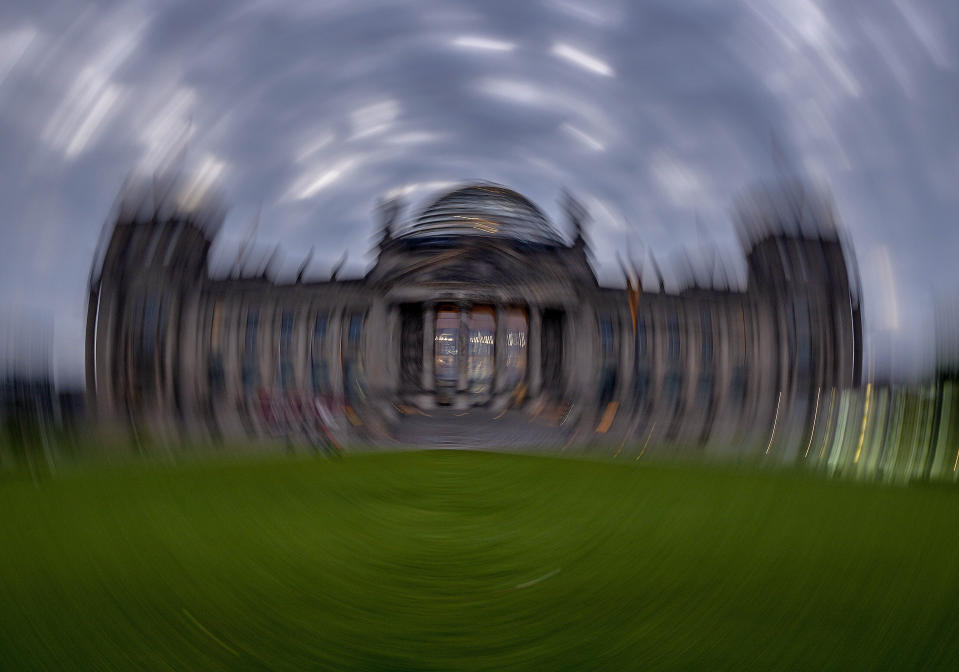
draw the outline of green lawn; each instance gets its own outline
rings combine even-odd
[[[898,488],[825,481],[795,474],[446,451],[358,456],[336,461],[295,460],[87,471],[40,482],[0,480],[0,670],[485,669],[489,670],[696,669],[959,669],[959,489],[934,486]]]

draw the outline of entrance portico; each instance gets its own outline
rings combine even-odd
[[[406,319],[406,331],[412,330],[411,317],[416,314],[422,339],[409,333],[398,335],[404,368],[410,369],[415,360],[420,375],[405,375],[399,386],[401,396],[425,410],[439,406],[462,408],[485,405],[499,406],[514,398],[520,401],[538,395],[543,388],[542,309],[538,306],[480,301],[429,301],[417,304],[402,304],[401,309]],[[551,369],[562,370],[562,361],[554,363]],[[562,358],[562,352],[558,349],[552,356]]]

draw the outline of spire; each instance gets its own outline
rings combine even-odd
[[[330,277],[330,281],[334,281],[338,279],[339,274],[346,262],[348,257],[348,250],[343,252],[343,254],[331,270]]]
[[[574,236],[573,246],[579,248],[586,248],[586,243],[584,235],[584,227],[590,218],[588,211],[568,190],[564,189],[563,194],[563,207],[566,213],[572,229]]]
[[[665,293],[665,285],[663,276],[659,266],[651,250],[649,253],[650,261],[658,281],[659,290],[660,294]]]
[[[298,284],[302,282],[303,276],[309,264],[312,260],[315,251],[315,247],[311,247],[307,256],[303,262],[298,270],[296,278],[296,283]]]
[[[276,277],[276,273],[270,273],[276,265],[282,262],[283,255],[279,243],[274,248],[265,265],[261,273],[262,276],[272,280]]]
[[[377,210],[380,221],[380,228],[381,236],[378,242],[379,249],[382,250],[392,241],[398,221],[404,205],[402,201],[398,196],[393,198],[383,199],[378,203]]]
[[[239,247],[235,265],[235,277],[242,277],[243,273],[243,266],[245,255],[256,234],[260,221],[262,205],[258,208],[249,232],[247,236]]]

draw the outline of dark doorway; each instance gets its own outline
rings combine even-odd
[[[564,312],[560,310],[548,309],[543,312],[542,327],[542,374],[543,390],[546,395],[555,398],[561,397],[564,389],[563,370],[563,363],[564,353],[563,348]]]

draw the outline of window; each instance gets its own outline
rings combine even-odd
[[[680,371],[673,369],[667,372],[664,378],[663,386],[664,390],[663,395],[666,406],[672,413],[678,405],[680,397],[680,391],[682,384],[682,377]]]
[[[737,365],[745,365],[747,357],[747,344],[745,312],[743,308],[739,308],[734,317],[731,324],[731,348],[734,355],[734,360]]]
[[[647,354],[647,338],[646,325],[644,317],[642,314],[638,314],[636,322],[636,355],[637,361],[645,358]]]
[[[674,313],[668,317],[667,324],[667,359],[674,362],[679,359],[680,349],[680,339],[678,319]]]
[[[363,317],[364,316],[355,314],[350,317],[348,341],[350,348],[358,354],[362,335]]]
[[[130,327],[128,346],[131,350],[132,362],[131,381],[136,394],[147,396],[157,392],[157,384],[162,382],[164,336],[165,313],[163,304],[157,295],[148,293],[137,298]]]
[[[328,315],[319,313],[315,318],[311,348],[311,375],[314,392],[329,392],[329,375],[328,362],[326,352]]]
[[[711,314],[708,308],[704,306],[701,309],[701,354],[702,364],[704,368],[712,364],[713,356],[713,336]]]
[[[748,380],[747,363],[747,340],[745,311],[741,306],[735,313],[731,322],[730,347],[733,357],[732,392],[732,398],[740,402],[745,400]]]
[[[601,352],[604,359],[605,360],[613,356],[614,350],[614,343],[612,323],[610,318],[606,317],[601,319],[600,326],[600,332]]]
[[[363,314],[355,313],[348,317],[347,342],[343,359],[343,370],[346,396],[353,400],[365,397],[363,374],[362,338],[364,318]]]
[[[635,394],[638,399],[644,399],[647,395],[649,387],[650,376],[648,356],[647,328],[644,315],[638,312],[636,318],[636,352],[634,365],[635,373]]]
[[[221,301],[216,301],[213,306],[211,321],[209,349],[208,372],[211,391],[216,395],[224,390],[224,373],[222,347],[223,319],[223,307]]]
[[[612,319],[604,316],[600,321],[600,339],[601,359],[600,382],[600,403],[608,403],[612,400],[616,386],[617,372],[617,359],[615,349],[615,342]]]
[[[281,319],[279,350],[279,361],[280,385],[282,389],[289,390],[295,388],[295,380],[293,363],[292,359],[293,353],[293,338],[294,316],[292,312],[287,310],[283,312]]]
[[[159,304],[157,300],[154,296],[147,296],[145,303],[142,326],[142,350],[144,355],[149,358],[153,357],[156,347],[156,343],[157,329],[159,321]]]
[[[245,391],[250,391],[254,389],[258,382],[257,342],[259,315],[257,309],[250,309],[247,313],[246,324],[244,338],[243,363],[243,383]]]

